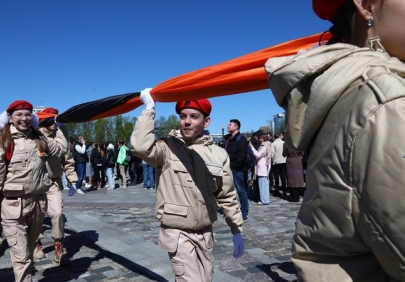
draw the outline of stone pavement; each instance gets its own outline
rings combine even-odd
[[[34,263],[33,281],[133,281],[137,282],[150,281],[175,281],[167,253],[158,247],[157,242],[159,223],[154,217],[154,190],[146,190],[139,185],[111,190],[104,189],[88,191],[85,195],[66,196],[68,191],[64,190],[64,209],[66,218],[65,235],[66,233],[65,246],[72,263],[66,266],[60,266],[52,262],[53,250],[49,217],[45,218],[45,238],[42,242],[46,258]],[[231,232],[220,214],[219,219],[214,225],[214,236],[215,240],[214,253],[214,282],[239,281],[296,281],[296,272],[290,258],[291,241],[295,226],[295,220],[300,204],[288,202],[279,198],[271,198],[271,204],[267,206],[259,206],[250,200],[249,220],[244,224],[245,255],[237,260],[232,257],[233,248]],[[0,282],[15,281],[6,239],[0,249]]]

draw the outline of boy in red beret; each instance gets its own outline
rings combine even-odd
[[[180,117],[180,130],[172,130],[167,137],[157,143],[154,131],[155,103],[150,94],[150,89],[145,89],[141,94],[141,100],[146,108],[138,119],[131,137],[131,142],[134,149],[134,154],[140,157],[156,169],[156,206],[155,215],[161,222],[161,227],[159,233],[159,246],[168,252],[176,279],[184,281],[212,281],[213,271],[213,240],[212,225],[217,219],[218,205],[225,214],[225,219],[230,228],[233,235],[234,250],[233,255],[236,259],[244,254],[244,243],[241,235],[243,221],[234,185],[227,152],[222,148],[213,144],[212,138],[206,129],[210,123],[211,103],[206,99],[187,101],[181,101],[176,104],[176,111]]]
[[[51,156],[47,158],[46,163],[48,174],[51,180],[51,184],[49,189],[46,193],[48,203],[47,207],[47,211],[50,217],[52,224],[52,236],[54,240],[55,251],[54,252],[54,259],[55,263],[66,264],[70,262],[65,253],[63,245],[64,237],[64,227],[63,204],[62,192],[63,186],[61,177],[64,172],[71,185],[69,196],[73,196],[76,192],[76,185],[78,178],[75,169],[75,164],[72,153],[68,149],[66,153],[63,157]],[[48,113],[52,115],[51,117],[43,118],[40,117],[39,130],[48,140],[53,140],[61,138],[57,133],[59,131],[63,132],[65,136],[61,136],[65,139],[68,140],[66,128],[63,124],[56,122],[55,117],[58,113],[58,110],[54,108],[46,108],[40,113]],[[41,240],[44,236],[43,230],[41,230],[34,252],[34,258],[41,259],[45,257],[42,247]],[[63,140],[58,140],[61,142],[67,142]]]

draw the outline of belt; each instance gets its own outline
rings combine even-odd
[[[24,198],[23,197],[31,194],[26,194],[26,195],[18,197],[16,197],[4,196],[4,199],[9,200],[16,200],[20,198]],[[37,194],[35,195],[41,196],[45,195],[43,194]]]

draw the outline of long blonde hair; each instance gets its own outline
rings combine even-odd
[[[10,148],[12,139],[11,136],[11,132],[10,130],[11,124],[9,123],[4,126],[4,127],[0,132],[0,146],[3,150],[7,152]],[[48,152],[48,148],[47,141],[45,140],[46,136],[45,138],[42,133],[36,129],[32,127],[31,126],[32,133],[34,138],[37,145],[38,150],[41,152]]]

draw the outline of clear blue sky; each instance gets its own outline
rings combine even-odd
[[[317,18],[309,0],[170,0],[59,0],[22,0],[18,1],[0,0],[0,111],[5,110],[10,103],[18,99],[28,100],[35,106],[54,106],[62,112],[77,104],[114,95],[137,91],[154,86],[172,77],[197,69],[218,63],[289,40],[328,30],[330,24]],[[221,133],[222,125],[226,126],[231,118],[238,118],[242,124],[242,131],[256,130],[274,115],[283,110],[277,105],[270,90],[254,92],[210,99],[213,105],[212,122],[208,129],[213,133]],[[157,103],[157,117],[174,114],[174,103]],[[141,114],[142,107],[124,115],[137,116]]]

